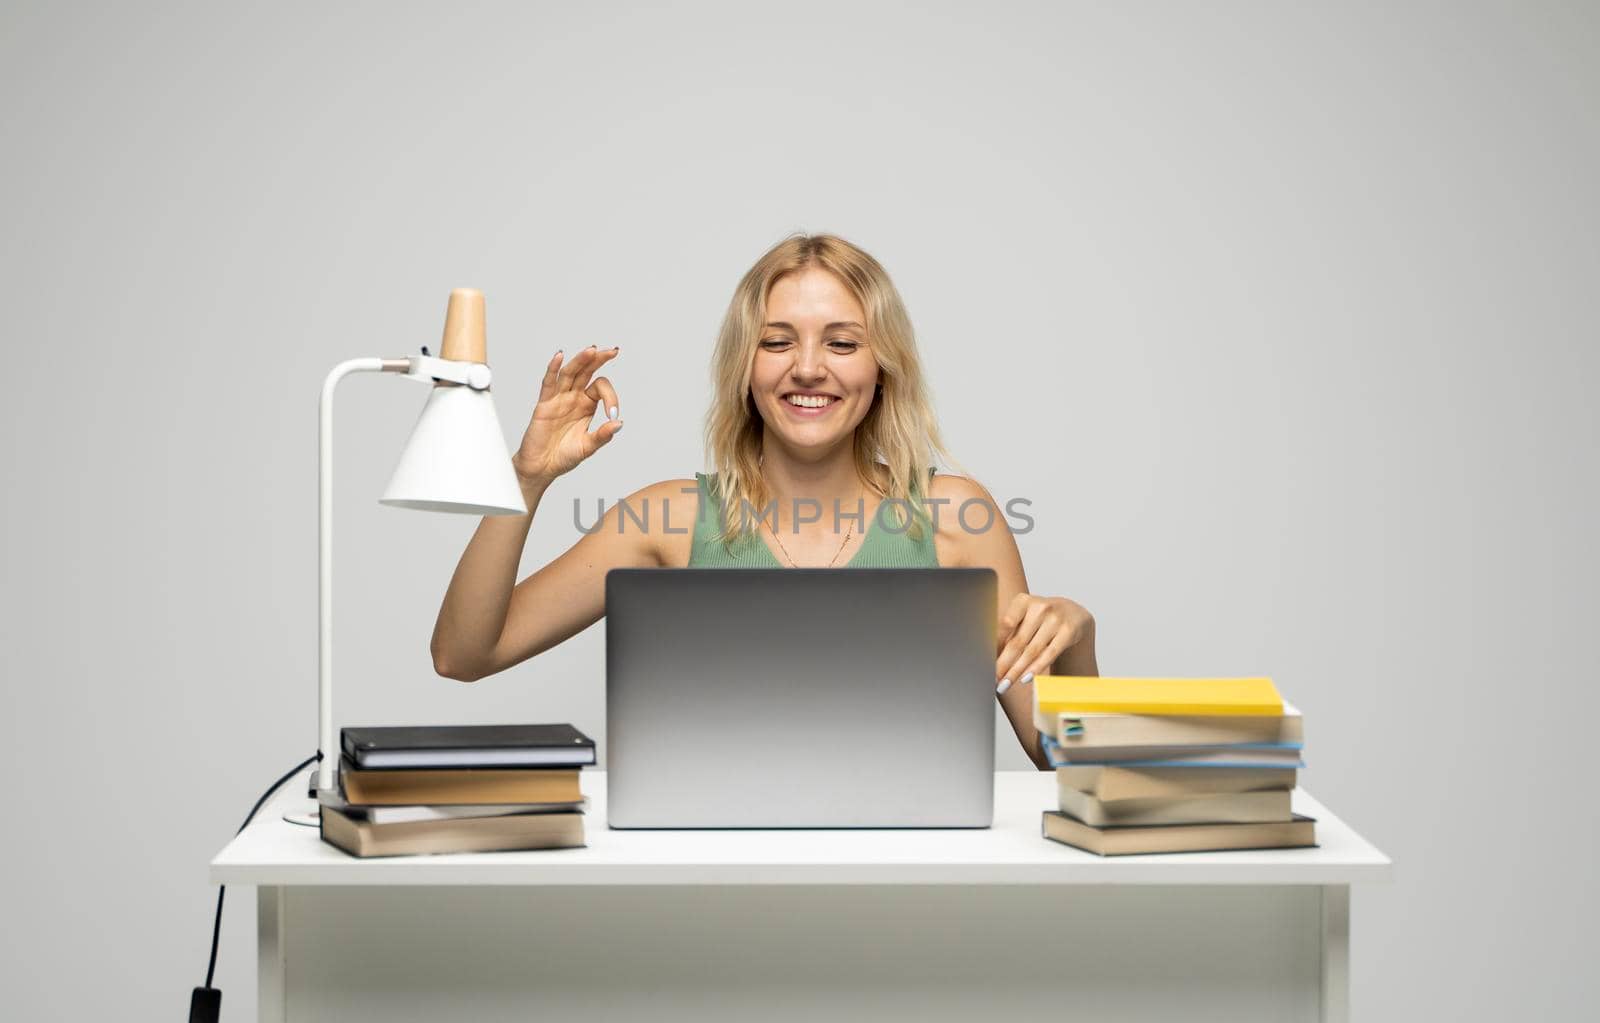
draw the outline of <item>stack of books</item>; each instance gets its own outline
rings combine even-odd
[[[343,728],[337,791],[319,791],[321,839],[359,857],[583,847],[585,802],[579,782],[581,767],[595,763],[595,743],[569,724]]]
[[[1315,846],[1314,821],[1291,811],[1291,793],[1303,761],[1303,720],[1299,711],[1283,702],[1270,678],[1147,679],[1040,676],[1035,679],[1034,721],[1058,782],[1059,810],[1043,813],[1043,836],[1100,855]]]

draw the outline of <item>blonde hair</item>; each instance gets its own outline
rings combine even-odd
[[[854,434],[853,451],[857,474],[889,504],[897,526],[920,540],[928,470],[940,457],[952,462],[940,438],[915,344],[913,327],[898,292],[883,267],[863,250],[837,236],[796,234],[771,247],[742,278],[734,292],[718,336],[712,361],[713,401],[706,421],[706,446],[713,469],[718,473],[723,510],[721,535],[725,544],[734,541],[748,526],[743,509],[764,509],[771,496],[759,466],[764,425],[749,390],[754,356],[766,322],[766,301],[775,282],[783,276],[813,267],[829,272],[845,286],[864,309],[867,345],[878,364],[880,389]],[[914,511],[913,521],[906,523],[903,509]]]

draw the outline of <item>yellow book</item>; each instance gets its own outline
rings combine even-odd
[[[1078,713],[1117,713],[1147,715],[1221,716],[1282,716],[1285,707],[1270,678],[1113,678],[1039,675],[1034,680],[1036,712],[1048,715]]]

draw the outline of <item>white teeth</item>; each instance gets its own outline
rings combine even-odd
[[[820,408],[832,403],[835,399],[825,396],[815,396],[791,394],[786,399],[790,404],[806,408]]]

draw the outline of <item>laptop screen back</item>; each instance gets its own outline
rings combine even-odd
[[[608,823],[617,828],[986,827],[992,823],[996,577],[989,569],[618,569],[606,575]]]

